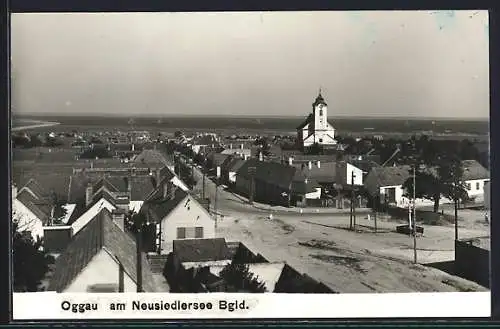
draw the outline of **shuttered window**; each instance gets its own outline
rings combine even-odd
[[[203,227],[196,227],[195,230],[195,238],[203,238]]]
[[[177,230],[177,239],[185,239],[186,237],[186,228],[182,227],[178,227]]]

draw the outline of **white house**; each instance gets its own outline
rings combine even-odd
[[[18,191],[14,183],[11,187],[12,203],[12,220],[18,221],[18,231],[23,232],[30,232],[35,241],[39,239],[43,238],[44,232],[43,228],[44,224],[48,222],[51,217],[53,211],[53,207],[47,200],[40,196],[31,189],[23,187],[22,189]]]
[[[55,269],[47,290],[62,293],[84,293],[125,292],[136,293],[138,276],[136,245],[131,236],[124,232],[122,228],[114,222],[109,212],[104,210],[95,215],[57,258],[55,264]],[[155,284],[146,256],[142,253],[142,291],[147,292],[157,292],[158,288]]]
[[[363,186],[363,174],[364,174],[363,170],[355,166],[348,162],[344,161],[338,161],[336,167],[337,183],[343,185],[348,185]]]
[[[167,181],[160,185],[155,194],[150,197],[144,204],[141,210],[145,213],[149,221],[159,224],[159,228],[161,239],[161,253],[168,254],[172,249],[173,241],[181,239],[209,239],[215,237],[215,224],[214,220],[206,209],[193,197],[189,193]]]
[[[300,126],[297,127],[297,134],[298,144],[302,147],[309,147],[316,143],[320,145],[335,145],[338,143],[335,139],[335,129],[328,121],[328,112],[327,105],[321,94],[321,89],[319,94],[312,105],[313,111]]]
[[[490,176],[489,171],[476,161],[474,160],[462,160],[463,176],[463,180],[466,186],[469,198],[474,199],[477,201],[481,201],[484,200],[485,195],[484,191],[486,183],[490,182]]]

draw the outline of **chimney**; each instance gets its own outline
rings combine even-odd
[[[240,149],[244,149],[244,144],[241,144],[240,147]]]
[[[263,161],[263,155],[261,151],[259,154],[259,161]]]
[[[233,145],[231,143],[230,145],[230,149],[233,149]]]
[[[125,212],[123,209],[119,208],[112,211],[112,218],[115,223],[124,231],[125,229]]]
[[[244,154],[243,157],[245,161],[248,160],[248,155],[246,154]]]
[[[135,150],[135,145],[136,144],[132,143],[131,150],[133,153]]]
[[[17,187],[15,183],[12,183],[11,186],[11,195],[12,199],[15,199],[17,197],[18,191]]]
[[[317,164],[317,168],[321,168],[321,163],[318,159]]]
[[[127,192],[130,199],[131,201],[132,197],[131,199],[132,182],[132,178],[130,177],[127,181]]]
[[[293,164],[293,158],[291,157],[289,157],[288,160],[289,165],[292,166]]]
[[[311,170],[312,168],[312,163],[310,160],[308,163],[308,169]]]
[[[93,193],[93,187],[91,183],[89,182],[86,188],[86,193],[85,191],[86,199],[86,206],[89,206],[92,201]]]

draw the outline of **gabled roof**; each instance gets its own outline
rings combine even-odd
[[[28,189],[33,193],[35,198],[37,199],[41,199],[48,196],[48,194],[40,185],[35,179],[31,178],[20,190],[21,191],[24,189]]]
[[[238,158],[235,158],[231,161],[230,162],[227,167],[229,172],[236,172],[242,167],[246,160],[242,159],[237,157]]]
[[[231,255],[224,238],[215,238],[213,239],[193,239],[173,240],[173,253],[182,263],[187,262],[203,262],[225,260],[231,260]]]
[[[337,166],[337,162],[320,162],[320,168],[317,167],[317,163],[311,161],[311,169],[308,168],[308,162],[294,163],[293,166],[299,169],[308,179],[312,179],[317,181],[321,183],[332,183],[336,182]]]
[[[93,203],[88,207],[83,206],[79,207],[77,206],[74,212],[75,215],[72,215],[69,220],[68,224],[72,226],[75,234],[88,224],[96,215],[104,209],[111,211],[117,208],[116,207],[113,202],[110,201],[109,198],[96,198]]]
[[[35,170],[30,172],[26,172],[22,171],[17,168],[13,168],[13,178],[20,191],[22,186],[26,185],[31,179],[35,179],[38,185],[43,187],[44,191],[51,193],[55,193],[59,198],[66,199],[68,194],[70,171],[68,173],[56,172],[53,171],[52,173],[44,171]]]
[[[381,187],[392,186],[396,186],[403,185],[406,180],[411,177],[410,172],[411,167],[406,165],[401,166],[387,167],[373,167],[369,174],[369,175],[373,175],[374,180],[365,179],[365,186],[368,190],[373,192],[377,191]]]
[[[215,153],[211,154],[211,158],[213,162],[214,166],[221,166],[224,161],[231,155],[234,153],[224,153],[226,150],[221,153]],[[235,150],[236,153],[239,150]],[[240,151],[242,151],[241,149]]]
[[[490,178],[490,174],[488,170],[481,165],[480,163],[475,160],[464,160],[463,162],[462,160],[463,174],[463,180],[467,180],[486,179]]]
[[[71,284],[90,262],[94,256],[98,254],[103,249],[123,265],[124,270],[133,281],[137,283],[136,250],[136,244],[132,237],[120,229],[118,225],[114,223],[109,212],[104,210],[96,215],[73,239],[66,249],[56,260],[54,273],[50,282],[48,290],[62,292]],[[144,292],[156,292],[150,268],[146,258],[142,253],[143,285]],[[118,272],[117,274],[117,283],[118,285]],[[88,282],[90,286],[93,282]]]
[[[51,206],[46,201],[35,198],[31,193],[26,190],[24,190],[17,194],[16,199],[20,202],[34,214],[38,219],[42,220],[42,222],[46,222],[50,218]]]
[[[99,178],[93,185],[93,189],[94,193],[96,192],[103,187],[104,187],[110,192],[119,192],[120,190],[116,187],[106,178]]]
[[[137,201],[141,201],[145,200],[148,195],[150,195],[155,188],[158,184],[155,176],[134,176],[130,178],[131,180],[131,200]]]
[[[145,201],[140,211],[144,213],[153,221],[161,221],[176,207],[188,196],[188,193],[180,188],[175,188],[175,191],[169,196],[165,199],[163,199],[162,187],[158,188],[154,193],[147,201]]]
[[[167,160],[163,155],[162,153],[156,150],[143,150],[142,152],[135,157],[133,161],[136,163],[156,164],[167,165]]]
[[[260,161],[257,159],[248,159],[239,169],[237,172],[238,176],[248,179],[250,175],[248,171],[250,167],[255,167],[256,169],[254,178],[285,189],[288,189],[293,180],[304,179],[301,177],[296,177],[297,171],[295,167],[275,162]]]
[[[298,129],[302,129],[308,124],[312,122],[314,118],[314,116],[311,112],[306,119],[298,126],[296,127],[297,131]]]

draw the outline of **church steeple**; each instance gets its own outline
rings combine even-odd
[[[316,98],[313,104],[312,103],[313,108],[321,104],[327,106],[327,105],[321,93],[322,90],[320,86],[318,96]]]

